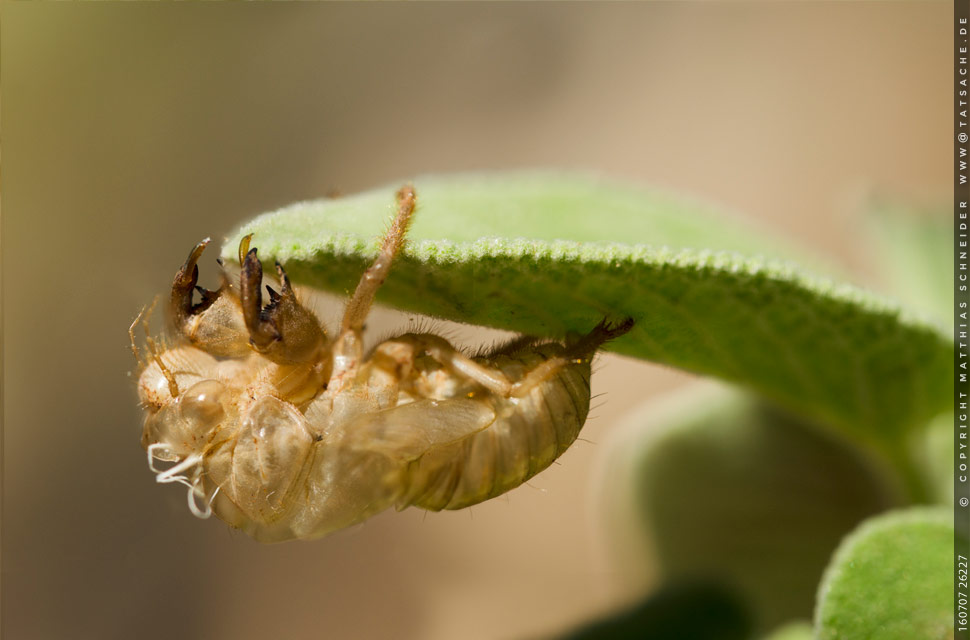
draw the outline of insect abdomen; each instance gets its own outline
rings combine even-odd
[[[407,472],[408,490],[399,506],[415,505],[429,510],[460,509],[500,495],[520,485],[550,465],[573,443],[586,419],[590,400],[590,363],[587,358],[569,364],[535,387],[524,397],[512,399],[485,393],[480,401],[492,403],[497,417],[490,426],[461,441],[430,451],[410,465]],[[519,380],[525,373],[549,358],[562,355],[563,347],[552,343],[539,347],[485,359],[489,365],[499,369],[512,380]]]

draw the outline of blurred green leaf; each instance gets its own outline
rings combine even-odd
[[[735,596],[721,587],[707,584],[685,584],[670,586],[647,599],[637,606],[586,626],[566,636],[565,640],[745,640],[751,637],[751,624],[745,609]]]
[[[719,386],[707,385],[684,390],[664,404],[655,403],[628,417],[607,447],[598,494],[601,520],[608,529],[607,546],[614,552],[617,571],[631,572],[630,588],[637,590],[672,581],[706,578],[734,588],[753,612],[756,628],[762,633],[786,621],[811,617],[819,581],[832,553],[846,533],[865,518],[899,503],[884,472],[856,451],[806,421],[766,405],[750,395]],[[637,573],[649,579],[637,585]]]
[[[952,504],[954,496],[954,416],[952,412],[947,412],[936,417],[927,427],[924,439],[919,443],[920,449],[917,454],[921,468],[926,470],[927,484],[931,487],[933,502],[948,504]]]
[[[950,338],[887,302],[852,287],[817,278],[784,261],[795,251],[699,204],[650,191],[578,175],[544,172],[499,174],[468,174],[414,179],[419,205],[407,248],[380,293],[379,300],[399,308],[464,322],[547,336],[587,331],[604,316],[632,316],[637,322],[634,330],[608,347],[614,351],[739,383],[802,413],[838,426],[843,432],[878,446],[908,474],[906,444],[909,434],[949,405],[948,381],[953,347]],[[223,257],[234,260],[240,236],[251,232],[262,259],[281,260],[295,281],[339,293],[350,293],[367,264],[376,254],[377,238],[394,209],[392,186],[351,197],[302,203],[260,216],[232,235],[223,248]]]
[[[763,638],[763,640],[814,640],[814,629],[810,623],[800,621],[786,624],[775,630]]]
[[[844,540],[836,553],[820,586],[815,621],[819,639],[876,638],[883,640],[942,640],[953,638],[952,611],[953,607],[952,574],[954,535],[951,510],[944,508],[913,508],[908,510],[881,515],[866,522]]]
[[[904,302],[934,317],[940,325],[952,331],[953,293],[952,270],[953,234],[949,214],[944,210],[912,207],[880,198],[870,205],[867,220],[866,247],[873,252],[877,270],[888,292]],[[953,503],[953,413],[948,411],[933,418],[921,436],[910,441],[917,467],[913,473],[920,473],[928,488],[927,497],[936,502]]]

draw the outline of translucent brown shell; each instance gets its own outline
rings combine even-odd
[[[590,361],[601,344],[630,330],[633,320],[599,323],[587,335],[562,342],[519,339],[472,359],[437,335],[408,333],[382,342],[366,356],[362,348],[363,325],[375,295],[404,242],[416,202],[414,188],[405,185],[397,194],[397,215],[384,236],[379,255],[362,276],[333,339],[297,297],[281,264],[276,265],[280,291],[267,287],[270,302],[262,304],[262,266],[248,236],[240,243],[240,277],[236,284],[223,272],[223,284],[216,292],[198,288],[198,262],[209,240],[196,244],[174,279],[169,305],[178,344],[166,349],[148,335],[147,313],[139,314],[128,333],[141,368],[137,392],[146,411],[142,442],[158,482],[186,484],[190,509],[202,518],[212,513],[263,542],[315,538],[357,523],[386,508],[413,505],[432,510],[463,508],[502,494],[546,468],[572,444],[586,419],[590,400]],[[145,356],[134,343],[137,324],[145,325]]]

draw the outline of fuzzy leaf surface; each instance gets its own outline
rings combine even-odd
[[[834,557],[820,586],[815,621],[817,636],[820,640],[872,637],[888,640],[907,640],[911,639],[942,640],[953,638],[953,600],[951,568],[953,563],[954,533],[951,509],[922,507],[880,515],[864,523],[844,540]]]
[[[586,332],[605,316],[635,318],[634,330],[606,347],[615,352],[731,381],[755,390],[791,408],[834,425],[853,437],[899,452],[907,434],[947,407],[953,345],[941,330],[864,291],[815,276],[787,261],[795,251],[702,204],[652,191],[581,175],[545,172],[431,176],[413,180],[419,203],[407,246],[379,294],[378,301],[397,308],[458,321],[543,336],[563,336],[567,331]],[[365,268],[377,253],[378,238],[394,211],[395,185],[349,197],[300,203],[258,217],[227,239],[222,256],[234,261],[240,236],[250,233],[263,261],[280,260],[295,282],[341,294],[351,293]]]

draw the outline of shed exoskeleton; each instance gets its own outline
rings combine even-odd
[[[225,275],[217,292],[198,288],[198,261],[209,240],[197,244],[175,277],[169,307],[179,340],[173,348],[163,349],[145,333],[148,355],[142,359],[131,330],[132,348],[142,367],[137,391],[147,413],[141,440],[158,481],[186,484],[190,509],[203,518],[211,513],[263,542],[315,538],[359,522],[393,505],[399,509],[412,505],[431,510],[460,509],[503,494],[547,467],[573,443],[586,419],[590,400],[590,361],[602,343],[627,332],[634,322],[600,323],[586,335],[561,342],[522,338],[474,358],[463,354],[438,335],[408,333],[381,343],[365,356],[362,343],[363,324],[373,300],[403,244],[416,201],[414,189],[408,185],[397,192],[398,212],[383,240],[378,257],[365,272],[347,306],[339,331],[332,339],[314,315],[297,298],[282,266],[278,264],[279,292],[267,287],[270,303],[262,305],[262,266],[247,236],[238,248],[241,271],[237,286]],[[172,463],[160,470],[157,461]]]

